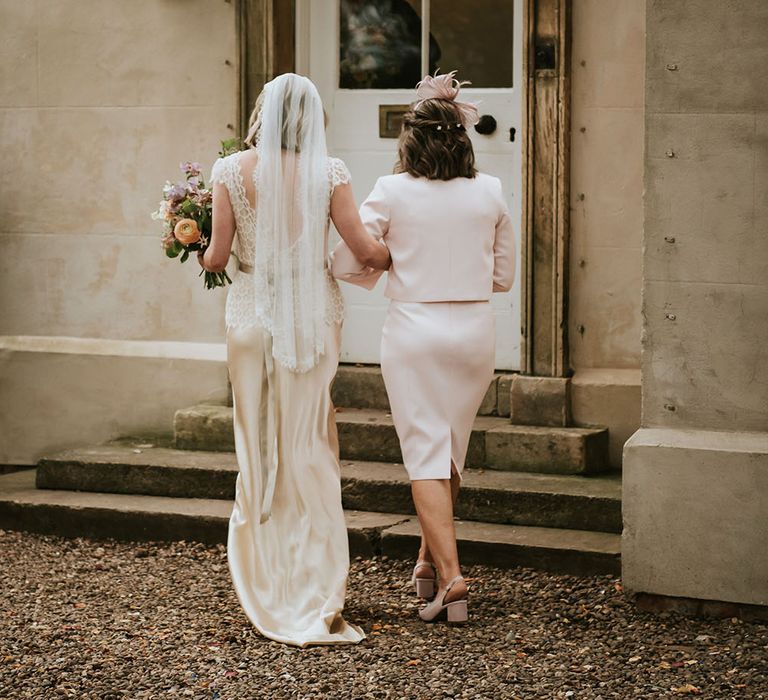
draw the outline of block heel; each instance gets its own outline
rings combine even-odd
[[[418,612],[420,617],[424,622],[434,622],[445,619],[449,624],[462,624],[468,622],[468,613],[467,596],[450,602],[446,602],[446,597],[456,583],[464,580],[462,576],[456,576],[443,590],[439,591],[436,597]]]
[[[417,597],[427,600],[431,600],[435,594],[435,579],[431,578],[415,578],[415,589]]]
[[[414,586],[416,595],[420,598],[427,600],[433,600],[436,590],[437,570],[433,563],[423,560],[418,560],[414,568],[411,582]],[[416,576],[418,570],[428,567],[432,570],[433,577]]]
[[[451,624],[465,624],[468,620],[467,600],[463,599],[450,603],[446,604],[447,614],[447,622]]]

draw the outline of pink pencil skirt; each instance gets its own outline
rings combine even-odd
[[[474,420],[493,377],[495,360],[495,323],[491,304],[487,301],[459,302],[404,302],[392,300],[382,329],[381,366],[406,469],[411,480],[449,479],[453,463],[458,474],[462,473]]]

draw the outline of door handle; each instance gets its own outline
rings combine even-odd
[[[494,133],[497,127],[497,122],[492,115],[485,114],[481,116],[474,128],[479,134],[488,135]]]

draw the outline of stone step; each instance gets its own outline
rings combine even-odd
[[[559,573],[566,573],[584,576],[607,574],[619,576],[621,572],[620,557],[621,534],[505,525],[464,521],[456,523],[457,542],[461,561],[463,565],[480,564],[505,568],[512,566],[521,566]],[[419,546],[420,536],[418,520],[411,519],[385,529],[381,534],[382,553],[392,558],[409,559]]]
[[[227,525],[232,507],[232,500],[201,498],[187,498],[42,489],[35,487],[35,469],[0,476],[0,528],[28,531],[70,537],[109,538],[134,541],[192,540],[208,543],[226,543]],[[380,536],[383,529],[405,521],[410,516],[385,513],[369,513],[349,510],[345,513],[351,556],[371,556],[380,552]]]
[[[619,533],[622,529],[621,498],[621,475],[595,476],[569,476],[473,469],[469,468],[464,471],[461,493],[455,508],[455,516],[463,520],[487,523]],[[378,510],[415,514],[409,482],[404,467],[398,464],[344,461],[342,465],[342,496],[345,507],[370,511]]]
[[[29,531],[70,537],[111,538],[136,541],[165,540],[190,540],[212,543],[225,542],[231,501],[220,499],[200,499],[36,489],[34,469],[0,476],[0,528]],[[466,563],[482,563],[501,567],[530,566],[552,571],[581,575],[618,574],[620,566],[620,535],[611,533],[592,533],[570,530],[477,523],[458,521],[456,527],[460,548]],[[346,511],[351,555],[362,556],[383,553],[393,557],[413,559],[418,545],[418,521],[409,515]]]
[[[503,417],[480,416],[476,419],[467,454],[466,466],[499,470],[565,474],[586,474],[608,470],[608,431],[604,428],[562,428],[513,425]],[[384,411],[369,409],[338,409],[336,415],[342,459],[384,462],[402,462],[402,456],[391,416]],[[175,446],[180,449],[216,451],[232,451],[234,447],[231,407],[203,404],[177,411],[174,420]]]
[[[139,443],[118,443],[66,451],[41,459],[37,472],[37,487],[42,488],[175,497],[233,499],[238,466],[234,453],[178,450]],[[496,523],[613,532],[621,532],[621,481],[619,476],[566,476],[467,469],[455,514],[462,519]],[[414,513],[407,474],[401,464],[343,461],[342,466],[342,494],[344,507],[352,510]]]
[[[340,364],[332,389],[332,398],[335,405],[339,407],[390,411],[389,402],[380,367],[376,365],[362,365]],[[494,377],[479,410],[479,415],[491,415],[510,416],[510,391],[513,373],[498,373]]]

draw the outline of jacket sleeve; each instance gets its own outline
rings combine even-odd
[[[515,235],[510,215],[499,182],[498,187],[500,206],[500,211],[496,226],[493,250],[494,254],[493,287],[493,292],[506,292],[510,290],[514,282],[515,277],[516,259]]]
[[[369,290],[373,289],[384,271],[366,266],[359,262],[345,242],[341,239],[331,253],[331,271],[334,277],[340,280],[357,285]],[[370,235],[377,239],[384,245],[383,240],[389,230],[389,209],[380,179],[379,179],[368,197],[362,204],[360,208],[360,215],[364,226]]]

